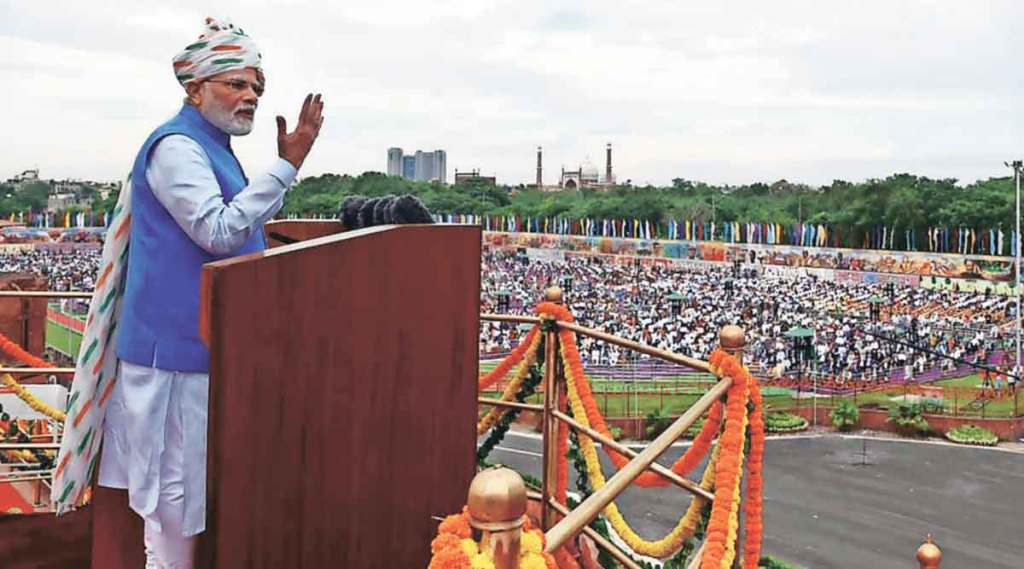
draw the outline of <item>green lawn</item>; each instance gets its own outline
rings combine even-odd
[[[591,377],[591,385],[603,414],[607,417],[643,416],[659,410],[668,415],[678,415],[691,406],[706,390],[714,379],[711,375],[699,376],[684,376],[654,380],[639,377],[636,381],[617,381],[613,378]],[[1016,409],[1014,399],[984,402],[984,410],[981,403],[975,403],[972,397],[955,397],[948,395],[945,402],[946,413],[969,416],[1002,417],[1013,417],[1015,412],[1024,414],[1024,393],[1020,393]],[[789,390],[767,387],[763,387],[765,407],[769,410],[783,410],[814,405],[811,399],[798,400],[793,398]],[[887,391],[862,393],[847,398],[861,407],[866,405],[891,407],[897,403],[893,398],[902,396],[902,389],[898,387]],[[981,378],[975,374],[966,377],[939,381],[937,385],[953,388],[976,388],[981,386]],[[497,360],[480,363],[480,371],[483,375],[497,367]],[[818,406],[834,405],[840,398],[823,397],[818,399]],[[542,395],[535,395],[530,399],[530,403],[542,403]],[[497,391],[480,394],[486,397],[494,397],[500,395]]]
[[[614,392],[610,389],[601,392],[597,387],[611,387],[604,382],[594,382],[595,396],[603,415],[607,417],[620,417],[643,416],[661,409],[663,414],[678,415],[690,407],[704,392],[695,389],[677,393],[634,393],[629,384],[620,384],[621,392]],[[799,407],[809,407],[813,405],[813,399],[797,400],[784,391],[769,388],[763,399],[766,410],[787,410]],[[860,393],[855,397],[846,397],[861,407],[868,405],[890,407],[898,403],[893,398],[900,396],[903,391],[896,389],[885,392]],[[956,405],[955,414],[969,416],[982,416],[983,412],[980,404],[975,406],[971,400],[950,399],[945,402],[947,414],[953,414]],[[1009,417],[1014,415],[1014,401],[1011,399],[985,403],[984,417]],[[842,398],[822,397],[818,399],[818,406],[832,406]],[[537,394],[528,399],[530,403],[543,403],[543,395]],[[1019,407],[1017,412],[1024,412],[1024,394],[1020,394]],[[491,391],[481,394],[485,397],[497,397],[501,393]]]
[[[68,356],[73,359],[77,358],[82,336],[78,333],[70,330],[55,322],[48,320],[47,323],[45,343],[47,347],[52,348]]]

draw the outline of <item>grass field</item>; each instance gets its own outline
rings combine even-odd
[[[602,413],[607,417],[626,417],[645,416],[649,413],[660,412],[665,415],[678,415],[687,409],[704,393],[711,381],[711,376],[702,377],[687,376],[672,378],[665,378],[656,382],[641,378],[635,383],[593,378],[591,385]],[[1024,412],[1024,394],[1018,394],[1017,408],[1013,399],[976,403],[969,397],[958,398],[948,395],[945,404],[945,413],[969,416],[1002,417],[1013,417],[1015,412]],[[765,388],[763,400],[766,410],[784,410],[813,405],[810,399],[796,400],[789,390]],[[856,403],[859,407],[867,405],[891,407],[898,402],[896,398],[903,394],[899,387],[883,392],[860,393],[846,398]],[[939,381],[937,385],[960,389],[981,387],[981,378],[975,374],[961,378]],[[833,405],[843,398],[821,397],[817,405]],[[497,362],[481,362],[481,375],[496,367]],[[535,395],[527,401],[531,403],[542,403],[542,395]],[[491,391],[480,394],[486,397],[497,397],[500,393]]]
[[[73,359],[77,358],[81,341],[81,335],[53,321],[48,320],[47,322],[45,342],[46,346],[67,355]]]

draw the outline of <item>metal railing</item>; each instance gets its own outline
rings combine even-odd
[[[546,534],[546,551],[553,552],[582,531],[629,569],[640,569],[636,562],[620,549],[589,527],[590,523],[639,476],[646,471],[652,471],[701,500],[711,503],[714,498],[711,493],[655,461],[728,391],[732,381],[728,376],[718,381],[656,438],[638,453],[585,425],[559,410],[567,396],[564,372],[557,356],[559,349],[558,330],[567,330],[699,371],[710,373],[710,365],[706,362],[628,340],[574,323],[556,320],[545,330],[544,401],[543,405],[509,402],[479,397],[479,404],[529,410],[543,414],[542,427],[542,488],[529,496],[541,502],[541,525]],[[557,457],[559,421],[577,432],[590,437],[604,446],[629,458],[629,462],[609,478],[603,487],[595,491],[574,509],[570,510],[554,498],[557,475]],[[734,326],[728,326],[722,329],[721,340],[723,349],[741,358],[744,345],[744,331]],[[482,314],[481,320],[541,325],[541,317]],[[546,291],[545,299],[550,302],[562,303],[562,292],[557,286]],[[690,566],[697,567],[702,553],[702,547],[692,558]]]
[[[0,484],[9,483],[34,483],[34,505],[38,506],[43,503],[42,496],[43,485],[50,489],[54,469],[40,469],[38,464],[22,461],[18,463],[8,463],[4,466],[25,469],[0,474]],[[5,290],[0,292],[0,299],[6,298],[37,299],[65,298],[78,299],[91,299],[94,293],[81,291],[37,291]],[[20,367],[0,366],[0,374],[9,374],[19,376],[54,375],[74,375],[75,367]],[[51,435],[44,437],[33,435],[31,441],[41,438],[47,438],[55,442],[49,443],[34,442],[20,443],[0,443],[0,452],[12,450],[60,450],[60,434],[56,431]]]

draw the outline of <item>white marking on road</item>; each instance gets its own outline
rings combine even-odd
[[[499,450],[515,454],[520,454],[539,458],[543,458],[543,455],[535,452],[516,449],[506,448],[508,447],[497,446],[494,450]]]
[[[997,446],[993,447],[966,445],[946,441],[934,440],[920,440],[899,438],[879,437],[861,435],[833,434],[827,433],[823,434],[793,434],[771,435],[766,436],[766,441],[781,440],[815,439],[833,437],[837,437],[845,439],[865,439],[873,441],[902,443],[925,444],[963,448],[968,448],[999,451],[1020,454],[1024,454],[1024,450],[1015,448],[1009,448]],[[506,435],[538,441],[542,440],[542,435],[538,433],[510,431]],[[679,448],[690,447],[693,441],[674,442],[670,447]],[[635,449],[643,449],[647,445],[638,443],[629,443],[625,446]]]
[[[901,443],[924,444],[953,447],[965,449],[991,450],[1019,454],[1024,454],[1024,450],[995,446],[990,446],[970,445],[955,443],[950,441],[932,440],[919,440],[898,438],[878,437],[859,435],[848,435],[840,434],[839,437],[845,439],[852,439],[856,440],[863,439],[874,441]]]

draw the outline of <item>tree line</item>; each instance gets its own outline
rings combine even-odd
[[[859,246],[864,234],[882,226],[900,231],[911,230],[923,234],[933,228],[971,227],[980,230],[1014,227],[1014,187],[1012,177],[994,178],[963,185],[950,178],[937,179],[904,173],[860,182],[837,180],[820,188],[784,181],[728,186],[676,178],[670,186],[647,186],[619,185],[607,191],[581,190],[542,192],[526,187],[493,186],[481,181],[449,185],[413,181],[369,171],[358,176],[330,174],[302,178],[287,194],[282,215],[334,215],[341,200],[348,195],[378,196],[409,193],[419,196],[433,213],[519,216],[525,218],[610,219],[636,219],[664,226],[670,220],[688,220],[698,223],[715,222],[766,223],[787,226],[800,223],[826,225],[843,235],[844,245]],[[45,208],[49,185],[39,181],[16,192],[9,186],[0,187],[0,216],[27,210],[38,212]],[[93,199],[93,211],[111,210],[117,200],[116,192],[105,200]]]

